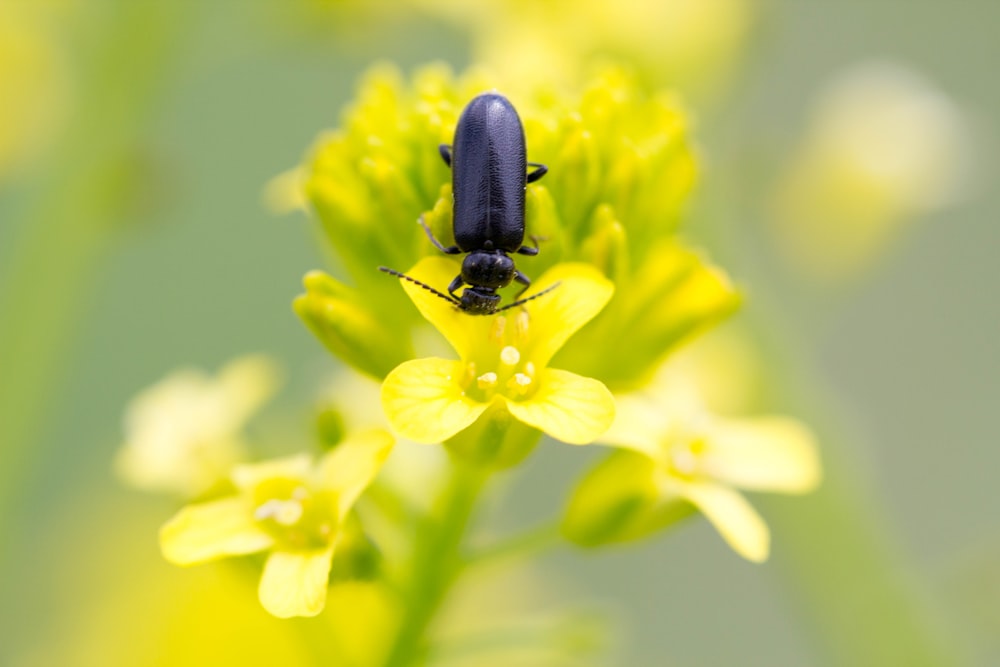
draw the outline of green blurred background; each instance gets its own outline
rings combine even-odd
[[[645,544],[604,552],[560,551],[544,563],[544,576],[572,599],[612,616],[623,635],[610,660],[622,665],[1000,664],[1000,457],[994,419],[1000,404],[1000,273],[995,119],[1000,117],[1000,89],[992,66],[1000,60],[1000,5],[985,1],[880,0],[873,2],[761,0],[731,78],[693,99],[707,170],[686,234],[709,248],[749,294],[745,320],[765,344],[775,407],[811,422],[821,435],[829,472],[826,490],[811,499],[758,499],[776,537],[772,561],[755,567],[732,554],[702,520]],[[306,664],[294,641],[303,624],[271,621],[247,593],[232,599],[223,568],[177,570],[159,559],[155,528],[174,510],[174,502],[123,489],[110,471],[124,407],[135,393],[182,364],[214,369],[236,355],[261,350],[286,366],[288,383],[265,428],[306,439],[307,408],[336,365],[290,312],[303,273],[326,262],[305,218],[268,213],[261,196],[268,179],[296,164],[319,131],[335,126],[360,74],[375,60],[389,59],[406,68],[442,58],[460,69],[472,59],[469,34],[437,14],[406,6],[297,1],[137,2],[106,0],[7,0],[0,19],[17,28],[0,32],[0,86],[22,74],[0,115],[19,138],[0,171],[0,665]],[[918,71],[962,109],[972,147],[967,185],[959,202],[913,220],[863,273],[835,283],[805,279],[779,255],[768,232],[773,190],[801,138],[817,94],[843,69],[871,59],[888,59]],[[514,527],[551,514],[594,455],[562,446],[542,446],[495,520]]]

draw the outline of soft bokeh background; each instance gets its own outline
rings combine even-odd
[[[1000,660],[1000,454],[994,419],[1000,404],[1000,272],[995,118],[1000,118],[1000,90],[992,65],[1000,61],[1000,5],[983,1],[884,0],[873,2],[763,0],[748,4],[747,38],[709,74],[687,81],[708,169],[687,231],[744,285],[750,298],[743,320],[763,343],[772,405],[814,423],[825,446],[830,483],[814,499],[759,499],[776,535],[773,559],[762,567],[740,561],[701,520],[646,544],[604,552],[559,551],[528,588],[556,579],[565,597],[614,618],[623,635],[612,660],[621,665],[746,665],[889,664],[876,645],[914,645],[904,664],[997,664]],[[297,161],[319,130],[334,126],[359,74],[375,59],[391,59],[406,68],[438,58],[461,68],[472,59],[471,35],[454,15],[435,6],[383,8],[315,0],[196,3],[59,0],[2,0],[0,21],[0,663],[14,665],[305,664],[297,638],[324,630],[311,622],[274,622],[253,603],[252,585],[222,566],[180,571],[159,559],[155,530],[175,505],[122,488],[110,472],[124,406],[135,393],[180,365],[214,369],[238,353],[272,353],[287,367],[285,392],[256,429],[308,442],[306,409],[335,366],[289,309],[303,273],[326,262],[304,218],[274,216],[262,204],[263,185]],[[872,258],[844,275],[813,274],[791,260],[775,233],[779,193],[825,90],[846,71],[872,60],[907,67],[956,104],[968,146],[963,187],[940,208],[914,211]],[[590,458],[574,448],[543,446],[512,494],[495,509],[499,525],[522,525],[552,513]]]

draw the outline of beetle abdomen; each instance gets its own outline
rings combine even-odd
[[[496,249],[516,252],[523,244],[526,173],[526,152],[523,128],[517,112],[505,97],[496,93],[485,93],[472,100],[464,110],[457,125],[452,150],[455,243],[465,252],[484,248],[487,241]]]

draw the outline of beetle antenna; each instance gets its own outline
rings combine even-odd
[[[461,302],[445,294],[426,284],[403,273],[387,267],[379,266],[378,269],[383,272],[406,280],[417,285],[454,305],[461,306]]]
[[[561,284],[561,282],[557,282],[549,287],[529,297],[516,301],[501,308],[497,309],[497,313],[526,303],[542,296],[553,290]]]

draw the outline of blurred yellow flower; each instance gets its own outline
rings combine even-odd
[[[613,285],[590,265],[565,263],[547,271],[526,296],[558,283],[556,288],[532,304],[513,313],[490,316],[471,316],[410,282],[400,281],[423,316],[443,334],[462,360],[431,358],[406,361],[390,373],[383,384],[382,402],[391,424],[402,436],[420,442],[432,443],[444,441],[472,424],[492,406],[503,407],[517,419],[567,443],[580,444],[592,441],[610,426],[614,413],[614,400],[602,383],[566,371],[547,368],[549,361],[567,339],[601,310],[613,293]],[[441,256],[421,260],[409,275],[430,285],[447,285],[458,272],[458,264]]]
[[[529,0],[489,0],[473,3],[458,3],[445,0],[411,0],[415,4],[471,30],[474,59],[502,74],[505,79],[547,84],[578,83],[596,60],[616,58],[633,63],[649,78],[683,88],[688,93],[711,93],[737,63],[753,19],[753,4],[748,0],[620,0],[611,4],[600,0],[551,0],[543,3]]]
[[[917,73],[892,63],[862,64],[840,75],[822,91],[800,147],[786,168],[776,188],[774,227],[775,241],[795,267],[812,276],[824,279],[843,279],[867,267],[898,236],[905,224],[919,215],[952,203],[960,191],[966,168],[968,141],[964,120],[953,101]]]
[[[804,494],[819,485],[821,472],[816,442],[807,428],[793,419],[772,416],[734,419],[716,416],[705,409],[695,395],[668,391],[619,397],[616,421],[600,441],[622,449],[600,464],[584,479],[571,501],[564,524],[565,533],[578,544],[591,545],[639,538],[689,515],[695,509],[703,513],[736,552],[755,563],[766,559],[769,552],[769,530],[760,516],[736,489]]]
[[[267,611],[277,617],[314,616],[324,609],[331,566],[346,517],[357,499],[378,473],[393,444],[393,438],[383,430],[370,430],[352,435],[315,463],[306,455],[235,467],[231,478],[238,491],[236,495],[205,503],[185,507],[161,529],[160,542],[165,559],[177,565],[190,565],[221,558],[269,551],[259,587],[260,602]]]
[[[213,378],[196,369],[178,370],[134,398],[125,415],[125,441],[117,456],[116,469],[120,477],[130,485],[144,490],[173,493],[185,497],[197,496],[225,479],[233,465],[244,457],[244,446],[241,431],[247,421],[273,394],[277,386],[279,373],[274,361],[262,356],[246,356],[230,362]]]

